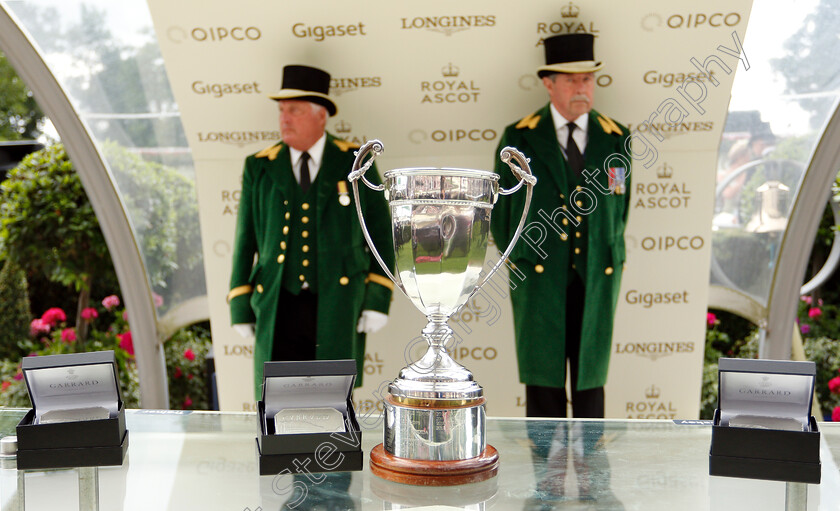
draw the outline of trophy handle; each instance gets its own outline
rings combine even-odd
[[[365,178],[365,173],[369,170],[373,163],[374,159],[384,151],[383,143],[378,138],[367,142],[358,150],[354,152],[355,158],[351,172],[347,175],[352,187],[357,212],[364,237],[375,258],[390,280],[405,293],[405,289],[401,281],[389,269],[380,255],[371,238],[365,222],[361,206],[358,185],[358,180],[361,179],[367,187],[375,191],[385,191],[385,184],[375,185]],[[370,159],[362,165],[365,158],[370,152],[371,156]]]
[[[468,300],[491,278],[509,256],[514,246],[518,240],[523,229],[532,198],[533,188],[537,181],[536,177],[532,173],[528,163],[529,161],[522,152],[512,146],[507,146],[500,151],[500,158],[502,162],[507,164],[514,175],[520,181],[512,188],[508,189],[500,188],[499,194],[504,195],[509,195],[515,192],[521,188],[523,184],[527,185],[526,198],[520,221],[516,229],[508,246],[499,260],[481,282],[475,287]]]

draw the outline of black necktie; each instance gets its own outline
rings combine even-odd
[[[567,160],[571,169],[577,174],[580,175],[584,167],[584,159],[578,147],[573,138],[573,134],[574,130],[577,126],[573,123],[567,123],[568,133],[568,137],[566,147],[566,152]]]
[[[304,193],[307,192],[311,184],[309,168],[308,163],[310,156],[307,152],[303,152],[300,158],[300,185]]]

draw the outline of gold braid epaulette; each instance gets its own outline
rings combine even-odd
[[[255,158],[263,158],[267,157],[271,161],[275,160],[278,154],[283,147],[282,142],[277,144],[266,148],[262,150],[255,154]]]
[[[522,129],[526,128],[531,129],[535,129],[541,118],[541,116],[536,114],[536,112],[525,117],[518,122],[515,127],[517,129]]]

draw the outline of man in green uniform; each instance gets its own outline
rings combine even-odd
[[[325,131],[327,117],[336,114],[336,105],[328,96],[330,75],[320,69],[297,65],[285,67],[280,91],[268,97],[278,102],[282,142],[247,157],[245,161],[234,245],[232,272],[228,297],[232,323],[237,331],[246,337],[255,335],[254,368],[256,395],[259,400],[265,360],[356,359],[358,366],[357,386],[361,384],[366,334],[380,329],[386,323],[393,286],[367,249],[347,181],[357,145],[338,139]],[[383,195],[360,187],[361,204],[371,236],[388,264],[394,265],[389,214]],[[367,174],[376,183],[379,175],[375,171]]]
[[[603,66],[594,59],[594,37],[590,34],[567,34],[545,39],[546,64],[537,70],[550,97],[549,104],[506,128],[498,147],[515,146],[530,159],[530,167],[538,180],[523,235],[509,258],[519,271],[511,272],[511,292],[520,380],[526,384],[526,412],[528,416],[566,417],[566,360],[570,366],[571,400],[574,417],[604,417],[604,386],[606,382],[615,310],[625,256],[624,232],[629,206],[630,162],[627,128],[592,109],[595,71]],[[520,193],[498,203],[492,214],[492,230],[497,246],[506,247],[519,221],[524,200]],[[503,187],[513,185],[511,174],[502,163],[496,165]],[[518,274],[523,280],[514,282]]]

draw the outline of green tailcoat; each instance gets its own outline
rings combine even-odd
[[[347,176],[352,169],[356,146],[327,134],[322,162],[313,186],[317,194],[315,222],[305,226],[315,237],[318,309],[316,355],[318,359],[356,359],[358,368],[357,386],[362,384],[365,336],[355,331],[362,309],[388,313],[393,286],[367,248],[357,215],[355,203]],[[281,143],[247,157],[245,161],[234,245],[232,271],[228,298],[232,324],[257,323],[254,353],[254,377],[256,397],[260,398],[264,362],[270,360],[276,329],[284,326],[276,324],[278,299],[287,262],[301,259],[287,252],[291,206],[290,198],[296,192],[288,186],[299,186],[293,175],[289,148]],[[372,238],[387,264],[393,269],[393,249],[389,213],[383,194],[359,184],[361,205]],[[380,183],[375,167],[365,175],[373,183]]]
[[[589,113],[588,138],[584,156],[587,177],[577,178],[568,167],[557,138],[550,110],[547,106],[506,128],[497,152],[507,145],[517,148],[530,160],[530,167],[537,180],[523,234],[508,259],[514,264],[510,273],[511,295],[520,381],[524,384],[563,388],[565,380],[565,355],[566,287],[572,272],[579,271],[586,287],[580,355],[580,368],[577,385],[582,390],[603,386],[606,381],[610,355],[614,316],[625,255],[624,232],[629,206],[629,194],[610,194],[607,167],[626,167],[626,191],[630,191],[630,159],[627,148],[628,129],[593,110]],[[526,194],[521,191],[509,197],[500,198],[492,214],[492,234],[501,251],[507,246],[518,224]],[[508,167],[497,159],[496,171],[501,177],[500,184],[508,189],[516,182]],[[612,154],[623,156],[605,164],[605,159]]]

